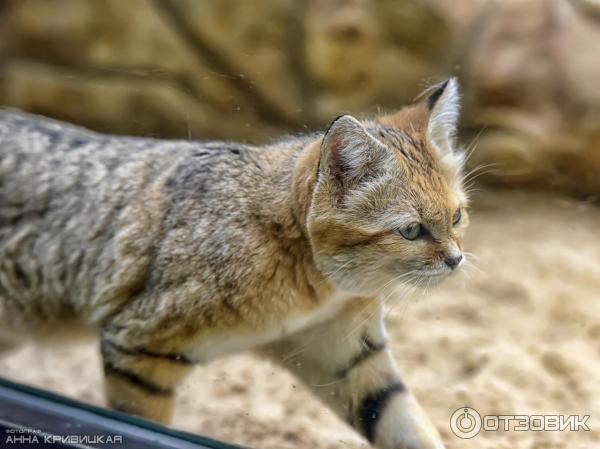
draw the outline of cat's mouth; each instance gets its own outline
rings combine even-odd
[[[433,273],[429,270],[418,274],[415,278],[410,280],[408,283],[415,287],[427,289],[427,288],[435,286],[439,284],[447,278],[451,274],[448,272],[441,272],[443,271]]]
[[[451,270],[447,268],[442,268],[438,269],[427,269],[419,270],[419,274],[420,276],[429,277],[438,277],[447,276],[453,273],[453,270]]]
[[[434,265],[426,265],[419,267],[402,267],[404,273],[398,276],[396,270],[392,271],[393,275],[398,282],[419,287],[427,285],[431,286],[440,282],[449,276],[461,270],[451,269],[444,264],[438,264]]]
[[[416,283],[420,285],[424,283],[427,285],[433,285],[456,273],[459,270],[453,270],[447,267],[443,266],[441,267],[424,267],[420,269],[415,273]]]

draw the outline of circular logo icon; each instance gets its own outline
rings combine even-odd
[[[475,409],[468,407],[463,407],[456,410],[452,415],[450,421],[450,426],[453,433],[458,437],[462,439],[469,439],[474,437],[480,432],[482,425],[482,420],[480,415]]]

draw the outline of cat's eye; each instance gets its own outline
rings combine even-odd
[[[420,223],[414,222],[405,226],[399,230],[400,234],[407,240],[415,240],[420,236],[422,231],[422,227]]]
[[[458,208],[454,214],[452,221],[453,226],[456,226],[460,221],[462,217],[462,215],[461,208]]]

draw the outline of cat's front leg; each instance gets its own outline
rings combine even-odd
[[[410,392],[404,391],[404,393],[395,395],[390,399],[378,418],[379,422],[371,441],[376,447],[384,449],[444,449],[444,445],[441,440],[437,431],[423,412],[415,397]]]
[[[397,368],[388,347],[381,305],[377,299],[356,299],[351,302],[339,316],[267,347],[262,352],[292,371],[340,416],[348,422],[377,448],[384,449],[443,449],[443,444],[436,430],[424,414],[416,399],[406,388],[400,379]]]

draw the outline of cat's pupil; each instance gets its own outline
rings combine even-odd
[[[460,207],[459,209],[457,209],[453,217],[453,225],[457,225],[461,219],[462,215]]]

